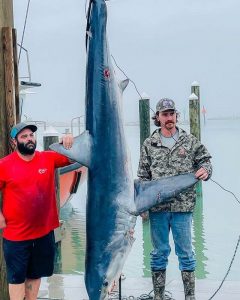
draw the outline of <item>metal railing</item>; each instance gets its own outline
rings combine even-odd
[[[84,119],[85,115],[80,115],[82,116],[74,117],[71,121],[71,133],[73,134],[74,121],[77,120],[78,124],[77,122],[78,130],[78,135],[80,135],[81,131],[81,118],[83,118],[83,123],[84,121]]]

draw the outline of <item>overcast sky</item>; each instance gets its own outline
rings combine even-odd
[[[184,111],[188,111],[188,99],[190,95],[192,81],[198,81],[201,89],[201,105],[206,107],[208,117],[231,115],[240,115],[240,98],[239,94],[240,72],[240,0],[234,0],[128,0],[111,0],[107,2],[108,8],[108,36],[111,52],[120,66],[136,84],[140,92],[148,94],[151,100],[151,105],[154,110],[156,102],[163,97],[169,97],[175,100],[177,106],[183,117]],[[36,94],[28,96],[24,103],[23,113],[34,120],[59,121],[69,121],[73,118],[84,114],[85,81],[85,0],[31,0],[23,47],[28,48],[31,66],[32,81],[41,83],[42,87],[36,89]],[[138,117],[138,103],[139,97],[132,84],[125,91],[123,104],[126,121],[136,121]],[[18,33],[18,42],[20,43],[28,0],[14,0],[14,11],[15,27]],[[25,53],[21,53],[20,76],[27,76],[26,67]]]

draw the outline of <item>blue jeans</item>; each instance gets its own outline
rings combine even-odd
[[[151,253],[151,267],[152,271],[165,270],[167,266],[168,262],[168,257],[171,251],[171,248],[169,244],[169,233],[171,229],[175,246],[175,252],[178,257],[179,265],[179,269],[182,271],[195,271],[196,262],[194,254],[192,248],[191,227],[192,223],[192,212],[152,212],[150,211],[149,215],[151,232],[152,244],[154,249]]]

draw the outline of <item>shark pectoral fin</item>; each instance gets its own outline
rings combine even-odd
[[[185,174],[175,176],[167,177],[158,180],[146,181],[135,180],[135,198],[136,212],[139,214],[150,209],[151,208],[161,203],[165,202],[169,202],[173,198],[183,191],[197,183],[198,181],[193,173],[189,173]]]
[[[74,138],[73,146],[69,149],[65,149],[62,144],[56,143],[50,145],[50,149],[67,157],[72,160],[81,164],[87,167],[90,167],[91,150],[92,146],[92,138],[88,131],[85,131],[80,135]]]
[[[129,83],[129,79],[124,79],[126,80],[122,80],[119,84],[119,86],[122,92],[125,90]]]

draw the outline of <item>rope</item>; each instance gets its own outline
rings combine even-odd
[[[113,59],[116,66],[124,75],[128,80],[129,78],[129,81],[133,84],[136,91],[141,99],[143,99],[134,81],[128,77],[126,73],[120,68],[115,59],[113,55],[110,56],[113,58]],[[148,105],[149,109],[154,113],[155,116],[155,111]]]
[[[26,12],[25,18],[23,31],[22,36],[20,47],[18,62],[18,65],[20,60],[21,54],[21,52],[23,43],[24,37],[26,26],[28,14],[30,2],[32,0],[28,0],[28,2]]]
[[[239,200],[234,193],[229,190],[226,189],[217,182],[210,178],[210,180],[220,187],[220,188],[234,196],[234,197],[239,204],[240,204],[240,201]]]
[[[234,254],[232,258],[231,262],[225,276],[224,277],[221,283],[217,289],[214,293],[208,300],[209,300],[213,299],[216,294],[218,293],[227,277],[230,271],[234,260],[239,246],[240,240],[240,235],[239,235],[236,247],[235,248]]]
[[[217,289],[213,294],[208,300],[209,300],[213,299],[218,292],[219,292],[222,287],[222,286],[226,279],[231,269],[233,263],[235,259],[236,254],[240,243],[240,234],[238,238],[238,239],[233,256],[231,260],[230,264],[226,273],[222,281]],[[239,200],[234,193],[226,189],[221,185],[219,183],[212,179],[210,179],[211,181],[220,187],[220,188],[234,196],[235,200],[240,204],[240,202]]]
[[[142,99],[142,97],[134,81],[130,79],[127,75],[118,65],[113,55],[110,56],[113,58],[114,62],[117,67],[124,75],[128,80],[129,78],[129,81],[133,83],[134,86],[136,91],[141,99]]]
[[[136,297],[132,295],[128,296],[124,296],[120,299],[123,300],[153,300],[154,298],[153,293],[153,289],[150,293],[146,294],[141,294],[140,296]],[[113,291],[115,292],[110,293],[108,297],[108,300],[119,300],[119,292]],[[172,293],[168,291],[165,291],[165,300],[176,300],[172,297]]]

